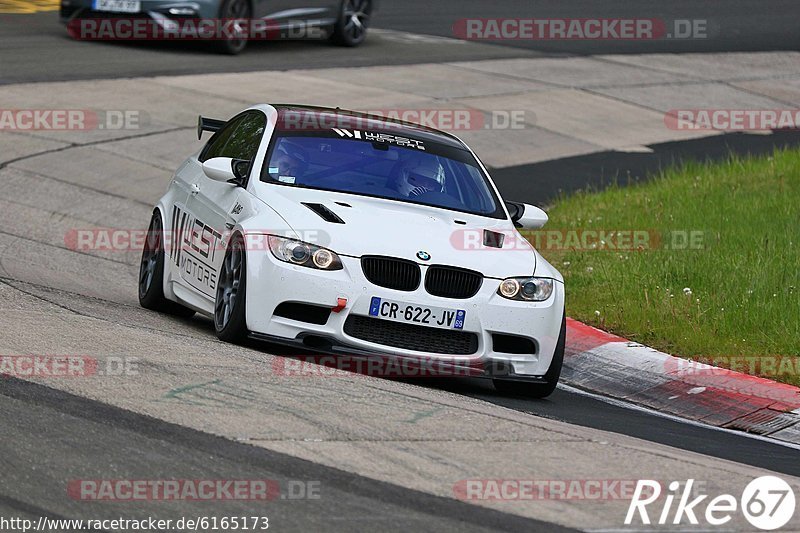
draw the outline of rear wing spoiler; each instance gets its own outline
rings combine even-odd
[[[197,130],[198,140],[200,140],[204,131],[215,132],[222,128],[226,123],[228,121],[215,119],[206,118],[201,115],[198,118],[198,123]]]

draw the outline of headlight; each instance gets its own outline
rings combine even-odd
[[[502,296],[508,299],[522,301],[545,301],[552,295],[554,282],[549,278],[544,278],[531,277],[527,278],[507,278],[501,282],[497,292]]]
[[[278,260],[289,263],[322,270],[341,270],[343,266],[337,254],[329,250],[314,245],[299,241],[271,235],[268,238],[269,248],[272,253]]]

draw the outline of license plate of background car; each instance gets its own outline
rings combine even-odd
[[[128,13],[137,13],[141,11],[141,0],[93,0],[93,9],[97,11]]]

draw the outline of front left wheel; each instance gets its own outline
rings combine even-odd
[[[232,238],[225,255],[218,279],[216,292],[214,314],[214,321],[216,333],[220,340],[233,343],[242,343],[247,336],[248,332],[246,324],[245,302],[246,284],[246,256],[244,242],[239,234]]]
[[[509,395],[540,399],[548,396],[553,393],[560,378],[564,358],[566,337],[566,321],[565,314],[562,318],[562,323],[559,336],[552,361],[548,370],[543,377],[544,383],[533,383],[524,381],[520,381],[497,379],[493,379],[493,385],[498,392]]]

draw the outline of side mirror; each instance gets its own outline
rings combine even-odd
[[[206,176],[216,181],[227,182],[242,186],[249,172],[250,161],[221,157],[217,157],[206,160],[202,165],[203,169]]]
[[[222,157],[216,157],[207,160],[202,164],[203,170],[206,176],[211,179],[217,181],[226,182],[237,179],[233,171],[233,159]]]
[[[507,202],[507,206],[510,216],[516,227],[528,229],[538,229],[543,227],[549,219],[548,215],[541,208],[527,204],[512,202]]]

